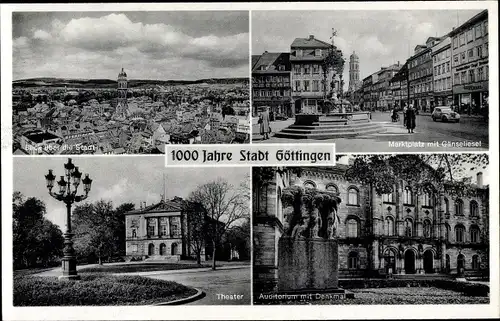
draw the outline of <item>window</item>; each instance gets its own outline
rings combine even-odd
[[[383,194],[383,202],[389,203],[393,203],[393,193],[389,193],[387,194]]]
[[[479,67],[478,70],[478,81],[480,81],[485,80],[484,75],[485,77],[484,72],[484,67]]]
[[[284,71],[285,70],[285,66],[283,65],[278,65],[278,70],[280,71]]]
[[[304,80],[304,91],[310,91],[310,81],[308,80]]]
[[[299,49],[295,52],[297,53],[297,57],[302,57],[303,53],[302,49]]]
[[[180,235],[179,230],[179,226],[176,224],[172,223],[170,227],[171,229],[171,233],[173,237],[178,237]]]
[[[315,64],[313,65],[312,66],[313,74],[319,74],[320,70],[320,66],[316,64]]]
[[[137,244],[133,244],[131,247],[132,252],[138,252],[138,245]]]
[[[311,72],[311,66],[309,64],[305,64],[307,65],[304,65],[304,74],[309,75]]]
[[[389,216],[390,217],[386,217],[385,221],[386,231],[386,235],[391,236],[395,235],[394,234],[394,222],[393,218]]]
[[[431,230],[432,226],[430,221],[425,219],[423,229],[424,237],[427,238],[431,238]]]
[[[353,188],[349,188],[348,193],[348,205],[359,205],[359,193],[357,189]]]
[[[300,65],[294,65],[294,75],[300,75],[301,73],[301,69]]]
[[[445,240],[449,242],[450,241],[450,237],[451,227],[447,224],[445,224]]]
[[[318,57],[322,55],[322,50],[320,49],[315,49],[315,56]]]
[[[353,251],[354,252],[349,252],[348,257],[348,269],[357,269],[359,264],[359,257],[358,253]]]
[[[178,245],[177,243],[173,243],[171,246],[171,255],[178,255]]]
[[[459,59],[459,55],[457,54],[453,56],[453,60],[456,66],[457,63],[458,65]]]
[[[471,201],[470,204],[470,216],[473,217],[477,217],[479,216],[478,207],[478,203],[475,201]]]
[[[406,187],[403,193],[403,203],[406,204],[413,204],[412,191],[410,187]]]
[[[149,225],[147,228],[148,236],[154,236],[155,234],[155,230],[154,226]]]
[[[453,47],[454,49],[458,47],[458,38],[456,35],[453,39]]]
[[[412,237],[413,223],[411,219],[407,218],[405,221],[405,236],[408,237]]]
[[[469,61],[470,60],[472,60],[470,58],[473,58],[474,57],[474,53],[473,49],[469,49],[468,52]]]
[[[330,184],[326,186],[326,190],[333,193],[338,194],[338,189],[335,185],[331,184]]]
[[[484,57],[487,57],[489,55],[488,48],[488,43],[485,43],[484,46],[484,52],[483,50]]]
[[[480,269],[479,256],[477,255],[473,255],[472,260],[472,269],[474,270],[478,270]]]
[[[464,84],[467,82],[466,75],[466,71],[462,71],[464,72],[461,72],[461,83]]]
[[[312,91],[314,92],[318,92],[319,90],[319,80],[313,80],[312,83]]]
[[[461,199],[457,199],[455,202],[455,215],[460,216],[464,215],[463,212],[463,201]]]
[[[466,59],[466,53],[465,51],[461,53],[461,62],[462,64],[467,62]]]
[[[474,69],[470,69],[469,72],[469,82],[473,82],[477,81],[475,79],[475,71]]]
[[[316,189],[316,185],[313,182],[309,181],[304,183],[304,187],[307,189]]]
[[[444,201],[445,209],[445,213],[449,213],[449,201],[445,196]]]
[[[482,58],[483,56],[483,46],[477,46],[476,49],[476,53],[478,58]]]
[[[473,35],[473,30],[472,28],[468,30],[467,33],[467,42],[470,42],[474,40]]]
[[[450,62],[447,62],[446,65],[446,71],[449,72],[450,72],[450,64],[451,66]]]
[[[358,222],[354,219],[349,219],[347,222],[347,237],[351,238],[355,238],[358,237]]]
[[[470,239],[471,243],[479,243],[480,241],[480,232],[478,227],[476,226],[471,226],[470,231]]]
[[[481,30],[481,25],[477,25],[476,27],[475,25],[475,35],[476,39],[482,37]]]
[[[461,46],[465,45],[465,33],[461,33],[459,36],[459,45]]]
[[[463,225],[457,225],[455,228],[455,240],[457,243],[461,243],[465,242],[465,229]]]
[[[483,35],[487,35],[488,33],[488,21],[485,21],[483,25]]]
[[[137,232],[135,228],[133,229],[132,230],[132,238],[136,238],[137,236]]]
[[[294,91],[301,91],[301,82],[300,80],[296,80],[294,83]]]
[[[161,234],[159,235],[163,236],[166,236],[167,234],[167,226],[165,225],[160,225],[160,232]]]
[[[460,77],[459,73],[455,73],[454,76],[454,82],[456,85],[460,84]]]

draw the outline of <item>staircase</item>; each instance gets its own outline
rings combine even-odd
[[[382,132],[386,131],[386,129],[382,123],[378,123],[372,122],[368,119],[356,119],[352,120],[340,119],[333,119],[329,117],[318,117],[317,121],[306,124],[298,122],[282,130],[274,135],[276,137],[294,139],[315,139],[319,140],[326,139],[352,137]]]

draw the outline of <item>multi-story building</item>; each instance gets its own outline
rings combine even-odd
[[[451,57],[451,38],[447,35],[441,38],[441,41],[434,45],[431,49],[431,55],[433,63],[433,77],[434,89],[433,93],[434,99],[434,106],[449,106],[453,104],[452,91]]]
[[[363,102],[362,106],[363,110],[373,110],[372,102],[371,98],[372,82],[372,75],[369,76],[363,79],[362,84],[362,88],[361,86],[362,92]]]
[[[409,94],[410,102],[417,110],[430,111],[432,105],[434,105],[433,92],[433,68],[431,54],[431,47],[441,39],[434,37],[429,37],[427,40],[425,45],[417,45],[414,50],[414,55],[408,59],[408,63],[410,88]]]
[[[406,62],[401,68],[391,79],[389,83],[389,87],[392,92],[393,101],[395,109],[401,109],[407,105],[408,95],[408,65]]]
[[[194,249],[195,240],[199,240],[199,235],[195,236],[193,231],[199,228],[193,229],[194,223],[204,224],[203,222],[199,223],[199,219],[194,217],[200,215],[204,215],[205,222],[212,222],[209,217],[204,214],[203,209],[176,196],[173,200],[162,200],[158,203],[147,206],[142,204],[139,209],[125,213],[126,237],[126,256],[131,257],[152,258],[157,259],[177,261],[183,259],[196,258],[196,253]],[[201,252],[201,258],[204,262],[212,252],[211,242],[204,242]]]
[[[347,276],[376,275],[384,276],[391,271],[395,274],[481,274],[488,271],[488,248],[489,188],[482,183],[482,173],[477,173],[477,183],[466,182],[472,191],[465,196],[450,194],[443,187],[442,182],[434,181],[421,182],[419,190],[408,182],[399,179],[391,194],[378,195],[375,190],[358,182],[347,181],[344,176],[348,166],[339,164],[334,167],[315,167],[303,168],[300,176],[285,168],[279,168],[265,178],[253,179],[254,283],[257,291],[274,291],[279,277],[278,269],[279,240],[285,231],[284,210],[281,198],[289,187],[293,186],[335,193],[342,201],[336,206],[340,224],[337,229],[339,275]]]
[[[331,44],[317,39],[312,34],[307,38],[296,38],[291,45],[290,59],[291,69],[292,99],[294,99],[295,113],[320,113],[323,99],[333,93],[339,93],[341,90],[341,82],[339,75],[335,75],[331,69],[327,70],[326,82],[324,82],[324,76],[322,64],[330,49],[340,51]]]
[[[482,107],[486,107],[489,95],[488,80],[489,79],[488,60],[488,11],[484,10],[461,25],[450,32],[451,43],[453,90],[454,104],[460,107],[460,112],[468,112],[479,113]]]
[[[265,51],[262,55],[251,57],[254,59],[252,69],[252,92],[253,112],[254,116],[258,114],[259,107],[264,106],[269,106],[274,115],[280,114],[284,114],[290,117],[294,115],[294,111],[291,104],[291,86],[290,77],[291,66],[289,53],[272,53]]]
[[[390,81],[394,75],[398,72],[401,67],[399,62],[396,64],[394,64],[388,67],[382,67],[380,71],[377,72],[377,81],[372,85],[372,90],[376,97],[375,104],[375,109],[385,111],[393,108],[394,104],[392,93],[390,86]]]

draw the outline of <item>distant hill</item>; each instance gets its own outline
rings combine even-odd
[[[75,79],[53,78],[43,77],[41,78],[32,78],[13,81],[13,87],[36,87],[40,86],[51,87],[64,87],[66,86],[74,88],[117,88],[117,81],[106,79]],[[247,84],[250,80],[247,78],[212,78],[208,79],[203,79],[191,81],[187,80],[142,80],[132,79],[128,81],[129,88],[156,85],[179,85],[200,84],[204,83],[209,84]]]

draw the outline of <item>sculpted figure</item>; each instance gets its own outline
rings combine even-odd
[[[319,211],[316,207],[313,211],[312,215],[314,222],[314,224],[311,230],[311,237],[314,238],[319,238],[319,236],[318,234],[322,224],[321,215],[320,217]]]
[[[297,224],[294,228],[292,232],[292,238],[295,239],[302,239],[306,237],[306,235],[305,234],[308,228],[310,220],[309,217],[305,217],[303,216],[300,223]]]
[[[294,210],[292,206],[288,206],[283,209],[284,218],[283,219],[283,225],[285,233],[285,235],[290,235],[292,231],[291,230],[290,222],[293,216],[293,214]]]
[[[339,218],[335,209],[334,210],[333,208],[328,217],[328,238],[331,239],[336,239],[337,235],[337,230],[339,222]]]

